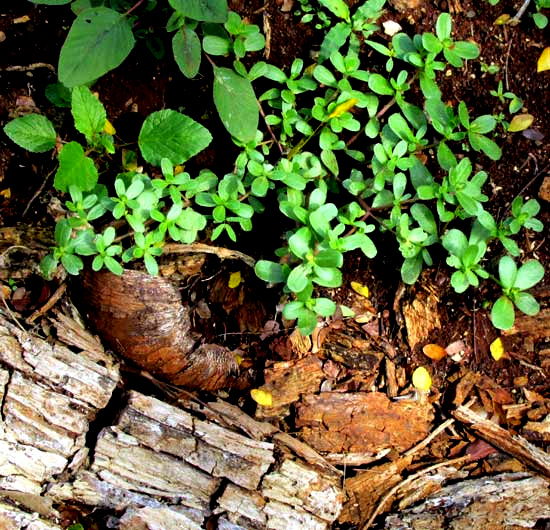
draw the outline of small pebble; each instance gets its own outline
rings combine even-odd
[[[6,40],[6,34],[2,31],[0,31],[0,42],[2,42]]]

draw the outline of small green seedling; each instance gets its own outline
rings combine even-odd
[[[499,277],[498,282],[501,286],[503,291],[503,295],[499,297],[492,307],[491,318],[494,326],[500,329],[508,329],[513,326],[515,319],[515,315],[514,306],[527,315],[534,315],[538,313],[540,308],[538,303],[534,297],[526,291],[539,282],[544,277],[544,269],[540,263],[536,260],[529,260],[518,269],[514,260],[508,256],[503,256],[499,262]]]

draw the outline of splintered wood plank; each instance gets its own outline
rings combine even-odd
[[[88,404],[92,408],[98,410],[106,406],[119,379],[118,366],[113,364],[112,357],[106,354],[99,356],[95,351],[93,355],[89,355],[84,351],[76,354],[63,346],[57,345],[53,346],[42,340],[23,331],[6,321],[0,313],[0,360],[8,366],[30,378],[39,379],[54,389],[61,388],[76,399]]]
[[[171,530],[202,530],[202,520],[198,521],[192,518],[189,513],[185,513],[184,508],[170,507],[145,507],[136,509],[128,509],[120,520],[118,530],[154,529]]]
[[[516,458],[524,464],[550,478],[550,454],[535,446],[522,437],[511,433],[491,421],[486,419],[464,406],[460,406],[453,412],[453,416],[476,432],[482,438],[498,449],[511,455]]]
[[[261,492],[266,498],[294,506],[299,506],[307,512],[324,521],[331,522],[336,519],[341,510],[344,498],[338,483],[338,478],[331,476],[324,476],[320,474],[311,466],[288,459],[285,459],[279,467],[265,477],[262,483]]]
[[[376,507],[381,497],[390,489],[402,480],[401,473],[410,466],[412,460],[412,456],[407,456],[396,461],[380,465],[366,471],[360,472],[345,481],[345,489],[348,499],[343,508],[338,518],[340,523],[364,524]]]
[[[316,356],[310,355],[297,360],[280,362],[275,363],[264,371],[264,377],[265,383],[260,389],[271,393],[273,401],[272,407],[257,406],[256,418],[261,419],[283,417],[290,413],[290,405],[299,400],[302,394],[311,394],[319,391],[321,383],[325,376],[322,369],[322,361]]]
[[[333,453],[376,453],[387,448],[392,448],[399,452],[405,451],[427,436],[433,417],[433,409],[430,403],[418,401],[390,401],[385,394],[375,392],[346,394],[325,392],[318,395],[304,396],[301,403],[297,405],[296,420],[296,427],[300,429],[300,437],[317,451]]]
[[[449,528],[456,530],[487,529],[534,528],[538,521],[550,519],[550,485],[547,480],[527,473],[505,473],[496,476],[465,480],[443,487],[440,491],[429,496],[422,502],[413,507],[385,517],[384,529],[395,530],[403,528],[420,528],[428,530],[443,530]]]
[[[63,528],[49,521],[40,518],[35,514],[25,512],[11,505],[0,503],[0,528],[3,530],[19,530],[23,529],[28,530],[60,530]]]
[[[112,426],[101,433],[94,452],[94,461],[90,469],[106,481],[118,487],[140,492],[148,495],[159,496],[170,499],[175,503],[181,503],[187,506],[200,509],[206,509],[210,502],[210,496],[214,494],[220,484],[220,480],[214,478],[194,467],[173,456],[142,446],[137,439],[120,431]]]
[[[135,392],[131,392],[128,404],[121,415],[118,424],[119,429],[137,438],[140,443],[157,450],[176,456],[216,477],[222,477],[249,489],[255,489],[273,461],[273,443],[258,441],[221,427],[209,421],[200,420],[185,411],[173,407],[156,399],[144,396]]]

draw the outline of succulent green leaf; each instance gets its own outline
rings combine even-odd
[[[498,267],[500,280],[502,285],[505,289],[510,289],[514,286],[516,279],[517,271],[517,267],[514,260],[509,256],[503,256],[499,261]]]
[[[252,141],[255,137],[259,121],[259,109],[252,85],[249,80],[241,76],[234,71],[224,67],[214,67],[214,101],[220,117],[225,127],[232,136],[245,143]]]
[[[293,292],[298,293],[302,291],[306,288],[309,283],[308,274],[308,269],[306,265],[302,264],[294,268],[290,273],[287,279],[287,285],[289,289]]]
[[[515,318],[515,313],[512,301],[505,296],[501,296],[494,304],[491,311],[491,320],[494,326],[499,329],[505,330],[509,329],[513,326]]]
[[[162,159],[167,158],[174,164],[181,164],[201,151],[210,144],[212,137],[208,130],[200,124],[187,116],[173,110],[167,109],[151,113],[143,123],[139,136],[138,142],[143,158],[153,165],[160,166]]]
[[[4,131],[11,140],[21,147],[31,152],[39,153],[48,151],[54,148],[56,143],[56,132],[51,122],[44,116],[36,114],[29,114],[29,115],[12,120],[4,127]]]
[[[58,71],[59,79],[65,86],[70,87],[90,83],[121,64],[131,51],[135,43],[130,20],[123,15],[103,6],[82,11],[76,18],[62,47],[59,62]]]
[[[513,283],[513,287],[523,290],[529,289],[539,282],[544,277],[544,268],[538,260],[529,260],[520,267]]]
[[[516,307],[525,314],[530,316],[534,316],[539,312],[540,308],[539,304],[536,300],[531,294],[524,292],[520,292],[515,296],[513,301]]]
[[[449,13],[441,13],[438,18],[436,22],[436,34],[439,40],[443,41],[451,37],[452,25],[452,19]]]
[[[283,282],[285,278],[283,271],[283,267],[278,263],[266,260],[259,260],[255,265],[255,272],[258,277],[264,281],[270,283],[278,283]]]

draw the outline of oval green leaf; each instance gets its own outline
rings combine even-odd
[[[172,45],[174,57],[179,68],[184,75],[190,79],[195,77],[198,73],[201,61],[201,46],[199,38],[195,31],[186,26],[184,26],[176,32],[172,40]]]
[[[214,101],[221,120],[228,132],[243,143],[251,142],[255,137],[259,119],[259,110],[255,94],[250,81],[230,69],[222,67],[214,67],[214,85],[213,89]]]
[[[169,0],[169,4],[177,11],[183,15],[194,20],[218,23],[224,23],[227,19],[228,11],[227,0]]]
[[[129,19],[113,10],[103,7],[86,9],[78,15],[71,28],[60,54],[58,70],[59,80],[68,87],[90,83],[121,64],[133,48],[135,41]]]

